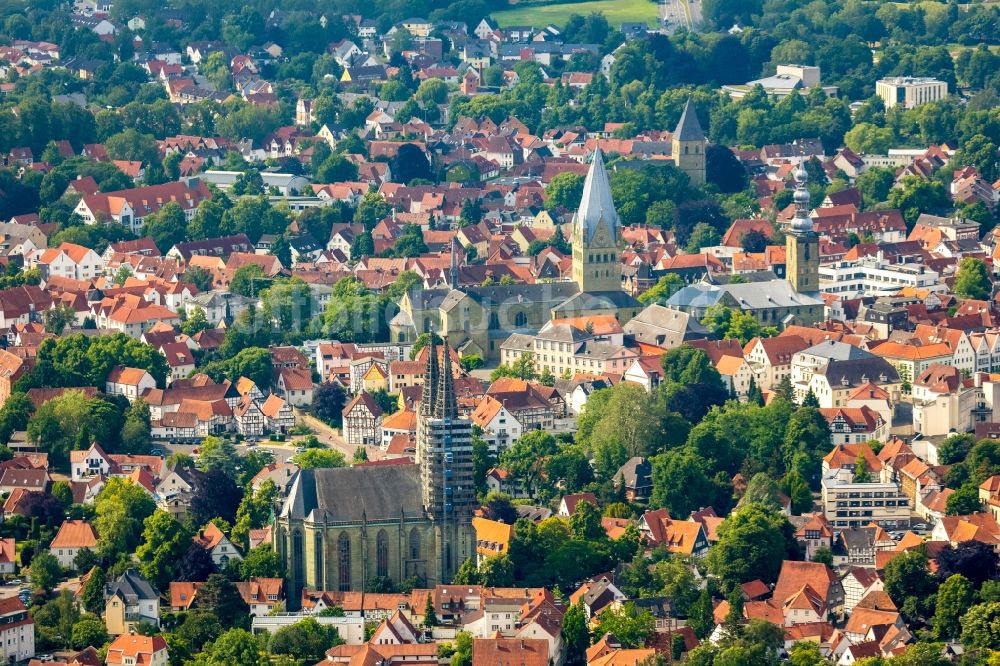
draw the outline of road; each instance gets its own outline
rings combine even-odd
[[[702,0],[666,0],[658,4],[660,20],[667,28],[676,29],[682,27],[692,30],[702,22]]]

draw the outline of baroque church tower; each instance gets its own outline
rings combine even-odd
[[[572,246],[572,276],[580,291],[586,293],[621,291],[621,266],[618,244],[620,221],[613,202],[610,185],[601,150],[596,149],[584,185],[580,206],[574,218]]]
[[[684,110],[672,137],[672,155],[674,163],[681,171],[688,175],[692,185],[700,185],[706,182],[706,153],[707,141],[702,129],[693,103],[689,97],[686,103]]]
[[[440,581],[450,581],[464,560],[475,555],[475,538],[471,520],[476,504],[472,457],[472,424],[469,419],[459,418],[448,339],[445,335],[440,367],[433,332],[429,343],[420,411],[417,424],[417,451],[423,507],[434,527]]]
[[[810,195],[807,188],[808,174],[801,165],[795,172],[796,187],[793,197],[795,208],[795,213],[786,236],[786,275],[793,289],[799,293],[815,294],[819,292],[819,259],[818,236],[814,230],[809,208]]]

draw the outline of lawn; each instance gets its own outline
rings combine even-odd
[[[658,5],[648,0],[592,0],[582,2],[555,4],[538,4],[519,6],[490,14],[503,27],[518,25],[527,25],[540,28],[551,23],[561,27],[572,14],[586,15],[595,12],[603,13],[611,25],[618,27],[622,22],[645,22],[651,27],[655,27],[658,19]]]

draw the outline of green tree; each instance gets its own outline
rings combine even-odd
[[[821,653],[819,647],[816,643],[808,641],[798,641],[793,644],[789,656],[789,663],[793,666],[825,666],[830,663]]]
[[[701,248],[719,245],[721,241],[720,234],[712,225],[702,222],[698,222],[694,227],[690,235],[686,248],[687,252],[694,254],[700,252]]]
[[[588,620],[581,600],[567,608],[564,614],[561,634],[564,648],[566,666],[583,666],[587,663],[586,650],[589,645]]]
[[[670,297],[684,286],[683,280],[676,273],[667,273],[659,279],[655,285],[646,291],[639,295],[639,300],[643,305],[654,304],[664,305]]]
[[[158,249],[165,254],[176,244],[187,239],[187,219],[183,210],[177,202],[171,201],[163,205],[160,209],[146,217],[143,222],[143,232],[152,238]]]
[[[193,266],[186,269],[183,275],[183,280],[194,285],[198,290],[204,292],[212,289],[214,279],[211,272],[206,269],[199,266]],[[198,219],[196,213],[195,219]]]
[[[40,590],[48,593],[53,590],[61,578],[62,574],[62,570],[55,556],[47,551],[38,552],[30,561],[31,579],[31,583],[34,590]]]
[[[844,135],[844,143],[854,152],[860,154],[866,154],[885,155],[892,146],[896,145],[896,138],[892,128],[881,128],[871,124],[862,122],[856,125]]]
[[[95,617],[83,617],[73,625],[71,637],[71,643],[74,649],[81,649],[91,646],[104,646],[110,639],[103,620]]]
[[[655,630],[655,620],[648,610],[639,610],[633,602],[626,602],[619,607],[605,609],[598,614],[598,619],[601,631],[613,634],[620,642],[624,648],[632,649],[642,647]]]
[[[871,208],[878,204],[886,201],[889,193],[895,182],[895,172],[892,168],[882,167],[875,167],[864,170],[856,179],[855,184],[862,196],[862,201],[865,208]]]
[[[708,556],[709,569],[723,580],[728,587],[757,578],[769,583],[776,580],[783,560],[788,556],[788,538],[790,527],[787,520],[781,514],[760,505],[751,504],[744,506],[733,512],[718,528],[719,540]]]
[[[269,280],[260,266],[256,264],[245,264],[235,271],[230,283],[230,291],[236,294],[248,297],[256,296],[261,290],[265,288]]]
[[[226,666],[238,664],[242,666],[264,666],[272,662],[267,653],[265,641],[260,635],[253,634],[245,629],[235,628],[224,632],[215,639],[205,653],[199,654],[199,666],[204,663],[204,666]]]
[[[958,638],[962,630],[961,618],[971,607],[975,597],[974,589],[968,579],[958,574],[954,574],[946,579],[938,589],[935,605],[935,611],[932,622],[934,631],[934,635],[937,640],[952,640]]]
[[[980,259],[973,257],[966,257],[961,260],[955,279],[952,290],[955,295],[960,297],[981,300],[988,300],[992,294],[992,283],[989,276],[989,272],[984,262]]]
[[[567,171],[556,175],[551,179],[545,191],[547,207],[551,209],[558,208],[563,208],[571,210],[578,208],[582,196],[584,180],[583,176]]]
[[[213,613],[223,627],[228,628],[245,625],[249,618],[249,608],[240,595],[235,585],[221,574],[212,574],[199,589],[194,601],[194,607]]]
[[[292,457],[292,462],[298,465],[303,469],[330,468],[346,467],[346,459],[343,453],[330,449],[309,449]]]
[[[99,536],[97,547],[102,556],[113,559],[116,555],[135,552],[140,542],[146,518],[153,514],[156,508],[153,500],[143,488],[125,479],[114,477],[108,480],[95,499],[95,518],[93,524]]]
[[[104,570],[98,566],[92,569],[89,573],[89,577],[83,588],[81,595],[81,602],[84,609],[93,614],[100,615],[105,607],[105,600],[104,596],[106,580]]]
[[[929,571],[926,553],[918,551],[907,551],[896,556],[886,564],[884,571],[885,591],[898,603],[902,613],[910,619],[922,616],[933,598],[935,583]]]
[[[689,610],[688,624],[690,625],[699,639],[703,639],[709,635],[714,628],[713,611],[714,609],[710,592],[707,587],[702,589],[697,598],[691,606]]]
[[[287,626],[283,627],[275,632],[269,640],[269,648],[272,653],[279,655],[287,655],[295,659],[300,663],[313,663],[325,659],[325,654],[328,649],[344,643],[335,627],[320,624],[313,618],[308,618]]]
[[[148,454],[152,443],[151,430],[151,417],[148,404],[141,398],[137,398],[125,412],[125,418],[121,436],[124,452],[132,454]]]
[[[427,599],[425,605],[423,618],[423,626],[429,628],[437,627],[438,621],[434,606],[433,595],[427,595]]]
[[[977,485],[972,483],[965,483],[947,498],[946,503],[946,511],[947,515],[967,515],[981,511],[982,507],[979,497],[979,490]]]
[[[521,436],[512,446],[502,452],[500,456],[500,465],[507,470],[524,485],[525,489],[531,494],[537,489],[542,479],[545,459],[558,452],[558,445],[553,435],[541,430],[533,430]]]
[[[44,311],[44,325],[46,333],[61,334],[67,326],[73,326],[76,320],[76,312],[74,308],[67,304],[60,304]]]
[[[241,577],[245,580],[252,578],[280,578],[284,576],[284,563],[270,544],[265,543],[257,546],[249,551],[240,563]]]
[[[961,619],[962,632],[961,641],[966,647],[995,650],[1000,648],[1000,602],[994,602],[980,603],[971,607]]]
[[[174,577],[174,568],[176,563],[185,553],[191,542],[192,534],[170,514],[162,510],[157,510],[144,520],[143,535],[143,542],[137,549],[135,554],[140,563],[140,571],[157,589],[166,589]]]

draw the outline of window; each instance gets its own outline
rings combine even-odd
[[[351,547],[349,538],[346,532],[343,532],[338,539],[338,586],[340,591],[346,591],[350,590],[351,576],[350,568],[351,564]]]
[[[389,569],[388,554],[388,538],[385,530],[380,530],[377,536],[376,552],[377,558],[377,575],[380,577],[387,577]]]
[[[314,555],[315,577],[315,583],[317,587],[325,587],[325,580],[323,564],[323,560],[324,542],[321,534],[317,533],[314,538],[314,545],[315,551]]]
[[[411,529],[409,540],[410,560],[416,560],[420,559],[421,551],[421,538],[418,529],[415,527]]]

